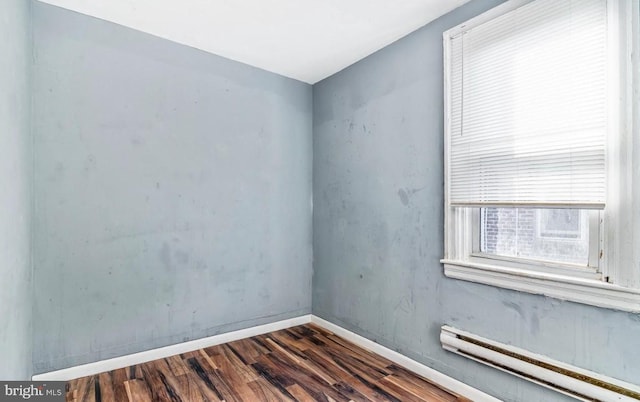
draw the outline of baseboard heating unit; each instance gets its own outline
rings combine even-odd
[[[554,360],[548,357],[530,352],[526,350],[497,342],[454,328],[444,325],[441,330],[440,340],[444,349],[498,369],[583,401],[640,401],[640,386],[625,382]]]

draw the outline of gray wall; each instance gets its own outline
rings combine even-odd
[[[31,309],[32,283],[31,264],[32,156],[33,150],[30,129],[30,76],[31,54],[30,2],[22,0],[2,0],[0,4],[0,279],[0,380],[22,380],[29,379],[31,372]]]
[[[34,33],[35,241],[34,371],[38,373],[153,348],[309,313],[311,308],[312,242],[311,218],[312,86],[99,20],[36,2],[33,19]]]
[[[313,312],[493,395],[512,401],[563,401],[561,395],[443,351],[439,342],[440,326],[446,324],[634,383],[640,378],[640,316],[445,278],[439,260],[443,254],[443,121],[442,32],[496,5],[500,1],[476,0],[439,19],[371,56],[314,86],[314,259]]]

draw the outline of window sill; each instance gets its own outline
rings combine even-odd
[[[640,313],[640,290],[628,288],[596,280],[579,278],[521,269],[501,267],[491,265],[443,259],[444,273],[448,277],[520,291],[536,294],[540,294],[555,298],[607,308],[631,312]]]

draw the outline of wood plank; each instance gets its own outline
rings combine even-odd
[[[114,400],[115,402],[127,400],[127,392],[124,384],[127,379],[127,371],[125,368],[121,368],[109,372],[110,375],[114,393]],[[105,402],[109,402],[110,401],[102,400]]]
[[[202,402],[210,400],[219,401],[217,395],[214,395],[215,399],[210,398],[212,397],[205,398],[198,385],[196,381],[192,378],[192,374],[187,373],[176,377],[178,383],[182,394],[182,400],[190,402]]]
[[[80,396],[81,394],[80,400],[83,402],[95,402],[96,400],[96,395],[95,397],[96,390],[95,385],[96,381],[96,377],[95,376],[91,376],[87,382],[83,392],[81,392]]]
[[[239,365],[230,359],[236,358],[239,363],[241,361],[230,352],[221,347],[221,353],[212,357],[218,368],[216,371],[219,377],[240,400],[249,401],[254,399],[255,395],[247,383],[257,379],[258,375],[252,371],[253,375],[249,376],[245,371],[240,369],[240,367],[247,367],[242,364]]]
[[[313,336],[321,340],[325,343],[325,349],[334,350],[349,356],[359,361],[368,366],[388,375],[386,368],[389,365],[394,363],[384,358],[336,336],[333,335],[329,337],[319,336]]]
[[[402,402],[398,398],[382,389],[376,384],[370,383],[361,377],[356,375],[348,384],[370,399],[374,401],[393,402]]]
[[[256,397],[255,401],[276,402],[284,402],[294,400],[279,392],[278,389],[272,386],[265,379],[260,377],[254,381],[248,383],[248,385],[252,390]]]
[[[318,367],[322,369],[324,373],[332,378],[334,383],[347,380],[351,378],[351,373],[344,369],[331,358],[321,351],[308,349],[304,352],[310,362],[312,362]]]
[[[286,343],[276,339],[271,338],[267,339],[276,345],[275,346],[281,354],[293,363],[300,366],[305,369],[310,373],[312,373],[324,380],[328,384],[335,384],[338,380],[334,378],[329,374],[326,373],[322,368],[317,366],[313,361],[309,361],[303,352],[291,347]],[[277,333],[272,333],[271,336],[277,336]]]
[[[87,376],[79,379],[74,380],[69,383],[69,388],[74,400],[77,401],[81,401],[84,395],[85,389],[88,385],[88,383],[91,377]]]
[[[203,349],[199,349],[201,350],[198,350],[199,355],[198,357],[205,360],[211,368],[215,370],[219,368],[218,367],[216,363],[211,358]]]
[[[189,373],[187,376],[197,385],[205,400],[212,401],[223,401],[224,399],[217,389],[209,379],[205,379],[199,375]]]
[[[187,402],[189,401],[183,398],[182,399],[183,391],[181,384],[173,374],[170,367],[165,359],[161,359],[148,363],[156,370],[156,374],[162,383],[171,401],[183,401]]]
[[[265,380],[273,387],[286,397],[291,400],[295,400],[296,399],[292,396],[286,388],[294,384],[290,379],[277,373],[277,370],[273,370],[268,366],[259,361],[260,362],[253,363],[252,366],[261,377]],[[266,355],[258,359],[261,360],[266,359]]]
[[[266,342],[273,347],[274,352],[278,352],[284,357],[294,363],[298,365],[302,356],[299,356],[293,351],[286,347],[286,349],[277,342],[270,338],[266,338]]]
[[[316,399],[307,393],[301,386],[297,384],[293,384],[286,389],[295,397],[297,401],[316,401]]]
[[[261,358],[260,362],[288,380],[287,387],[294,384],[298,384],[308,393],[318,400],[326,400],[326,396],[330,396],[338,401],[348,401],[348,398],[343,397],[340,393],[335,390],[321,378],[309,371],[293,364],[279,353],[275,352],[270,354],[266,355]]]
[[[336,335],[331,335],[326,338],[344,347],[365,358],[370,359],[371,362],[376,362],[382,366],[387,366],[394,363],[393,362],[380,355],[377,354],[369,350],[359,346],[351,342]]]
[[[293,339],[290,335],[283,331],[278,331],[273,333],[269,334],[269,339],[277,344],[281,347],[285,349],[298,356],[302,356],[302,351],[308,348],[304,343],[302,339]]]
[[[129,370],[129,379],[131,379],[131,380],[139,378],[138,375],[137,365],[133,365],[128,368]],[[140,377],[141,379],[141,376]]]
[[[255,342],[251,339],[243,339],[226,344],[230,347],[239,355],[241,359],[244,363],[249,365],[256,362],[257,358],[262,355],[270,352],[269,350],[263,347],[259,344]]]
[[[321,327],[314,323],[310,323],[305,325],[307,327],[311,330],[318,334],[321,334],[326,336],[333,335],[333,333],[325,328]]]
[[[298,326],[292,327],[286,330],[296,334],[302,338],[307,338],[316,334],[319,334],[309,325],[302,325]]]
[[[212,384],[213,384],[221,396],[221,399],[227,402],[242,402],[243,400],[238,391],[238,390],[233,387],[232,380],[218,369],[211,366],[208,361],[203,356],[199,356],[195,359],[204,370]]]
[[[115,396],[115,391],[113,383],[113,378],[110,372],[106,372],[104,373],[100,373],[98,376],[100,394],[99,400],[104,402],[109,401],[116,401]]]
[[[299,364],[305,369],[309,372],[321,378],[325,382],[330,385],[336,384],[338,382],[343,378],[339,377],[335,377],[325,370],[320,366],[313,361],[308,359],[301,359]]]
[[[127,380],[125,383],[125,388],[127,392],[128,400],[130,402],[152,402],[152,396],[151,391],[147,384],[144,380],[136,379],[131,380]]]
[[[184,362],[180,357],[176,355],[177,356],[172,356],[165,358],[165,360],[170,368],[172,372],[175,376],[181,376],[187,374],[189,370],[184,363]]]
[[[221,401],[225,399],[224,398],[213,382],[209,373],[202,366],[195,356],[187,360],[191,369],[193,370],[193,376],[191,372],[190,374],[194,380],[196,378],[196,383],[199,387],[203,395],[208,399]]]
[[[393,374],[390,378],[415,393],[423,392],[438,398],[444,401],[450,401],[471,402],[471,401],[452,392],[442,389],[432,382],[425,378],[413,373],[406,369],[392,363],[388,368]]]
[[[389,394],[393,395],[404,402],[423,402],[428,401],[427,396],[420,397],[408,391],[394,382],[386,377],[377,382],[377,385],[383,390]]]
[[[286,330],[281,330],[269,334],[271,338],[275,341],[280,345],[286,345],[294,351],[297,355],[301,355],[304,351],[310,348],[314,348],[316,346],[305,337],[301,336],[292,331]]]
[[[181,359],[182,359],[185,366],[189,367],[188,363],[187,362],[191,359],[195,358],[199,355],[199,351],[198,350],[194,350],[194,351],[187,352],[180,355]]]
[[[326,348],[322,350],[337,364],[351,375],[357,375],[365,379],[370,383],[374,383],[390,374],[388,372],[378,368],[369,366],[368,364],[358,359],[357,357],[351,356],[341,351]]]
[[[144,380],[151,391],[151,396],[153,400],[174,400],[173,396],[176,392],[174,388],[170,386],[166,383],[165,378],[156,368],[154,362],[139,364],[139,369],[141,372]]]
[[[268,337],[268,333],[267,335],[262,334],[264,335],[259,335],[251,338],[252,341],[256,343],[262,348],[266,349],[268,352],[266,353],[271,353],[271,352],[275,351],[273,345],[268,342],[267,341]]]
[[[254,381],[260,377],[251,367],[247,361],[243,360],[242,356],[230,345],[225,344],[222,349],[223,353],[221,355],[228,361],[230,365],[234,367],[237,373],[244,379],[245,383],[249,382]]]
[[[342,395],[346,397],[351,401],[358,402],[368,402],[373,401],[371,399],[349,384],[349,383],[341,381],[333,385],[334,389],[335,389]],[[378,401],[378,399],[374,399],[373,400]]]
[[[419,397],[427,398],[432,400],[435,399],[450,402],[455,402],[459,400],[455,395],[444,393],[440,393],[435,390],[433,386],[418,386],[410,382],[398,377],[392,375],[385,378],[385,380],[390,382],[403,389]]]

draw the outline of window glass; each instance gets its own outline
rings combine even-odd
[[[589,228],[588,211],[575,209],[498,208],[481,208],[480,229],[480,251],[484,253],[508,257],[513,257],[576,264],[587,266],[589,254]]]

